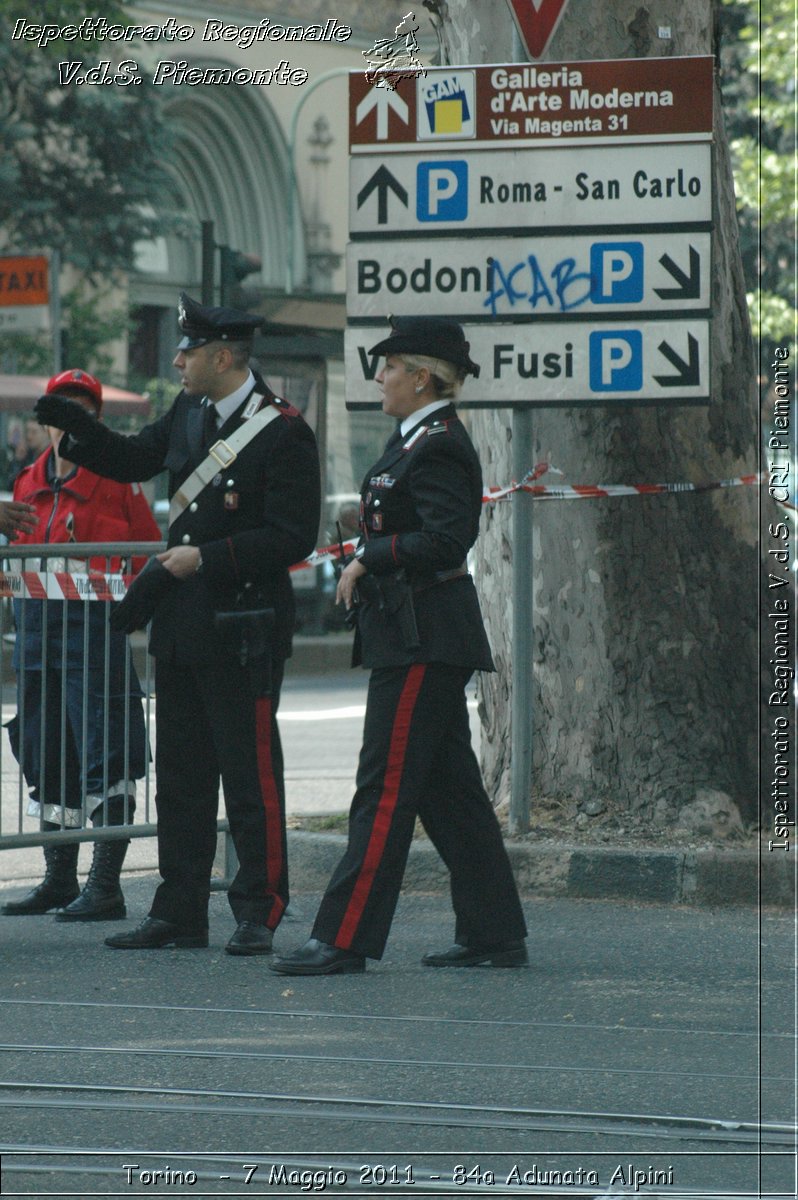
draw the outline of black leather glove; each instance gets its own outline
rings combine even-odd
[[[95,417],[77,402],[58,393],[54,392],[40,396],[35,409],[36,418],[41,424],[51,426],[70,434],[78,441],[90,446],[99,440],[101,427]]]
[[[161,599],[179,581],[157,558],[152,557],[132,583],[123,599],[114,605],[108,622],[112,630],[128,634],[146,627]]]

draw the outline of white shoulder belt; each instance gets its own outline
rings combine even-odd
[[[219,440],[210,447],[207,457],[201,462],[171,499],[169,511],[169,522],[170,527],[185,509],[218,473],[230,467],[242,449],[263,429],[273,420],[281,415],[279,409],[269,403],[243,423],[230,435],[229,440]]]

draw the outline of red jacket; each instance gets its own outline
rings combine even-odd
[[[34,463],[21,471],[14,483],[13,499],[34,505],[38,518],[38,527],[33,533],[17,535],[14,544],[89,542],[160,541],[163,537],[139,484],[119,483],[99,476],[80,466],[72,478],[54,490],[47,478],[47,462],[53,451],[49,450],[42,453]],[[106,559],[94,559],[90,565],[97,570],[107,570]],[[119,570],[119,559],[115,558],[110,565],[111,570]],[[133,564],[136,571],[145,560],[139,557]]]

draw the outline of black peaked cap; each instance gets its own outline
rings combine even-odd
[[[177,350],[188,350],[217,340],[228,341],[237,341],[251,339],[257,329],[261,328],[263,321],[261,317],[244,311],[228,307],[203,306],[185,293],[181,292],[178,306],[178,325],[183,336],[178,344]]]
[[[389,335],[370,349],[369,353],[388,356],[395,354],[418,354],[450,362],[467,374],[479,377],[480,367],[471,360],[469,353],[470,347],[461,325],[452,320],[430,317],[389,317],[393,329]]]

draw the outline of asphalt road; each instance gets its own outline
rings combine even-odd
[[[5,920],[1,963],[3,1195],[303,1195],[314,1170],[329,1173],[323,1190],[334,1195],[487,1195],[725,1197],[793,1195],[794,1160],[786,1129],[795,1112],[792,992],[785,984],[791,965],[791,918],[734,908],[717,911],[603,902],[528,901],[530,969],[435,971],[420,966],[422,952],[450,943],[452,920],[445,897],[403,896],[385,958],[362,975],[306,980],[274,976],[263,959],[232,959],[222,951],[233,926],[223,894],[212,899],[211,948],[199,951],[118,952],[102,945],[110,925],[66,929],[46,917]],[[276,938],[278,949],[291,948],[306,937],[319,896],[299,896]],[[186,1187],[153,1183],[146,1174],[196,1171],[198,1182]],[[135,908],[143,910],[153,882],[144,875],[125,887]]]
[[[719,909],[565,900],[527,900],[531,965],[526,971],[429,971],[419,965],[424,950],[449,945],[453,924],[445,896],[404,895],[384,959],[361,976],[303,980],[274,976],[262,959],[233,959],[222,950],[233,926],[224,894],[212,896],[211,947],[203,951],[114,952],[102,943],[118,923],[72,928],[46,917],[2,919],[0,951],[0,1138],[2,1195],[307,1195],[439,1196],[444,1195],[646,1196],[667,1199],[795,1196],[795,1040],[794,924],[790,914],[729,906]],[[288,676],[280,706],[290,812],[344,811],[348,807],[361,735],[367,676],[359,671]],[[132,918],[145,914],[154,888],[155,841],[143,838],[132,843],[123,886]],[[300,944],[309,932],[319,896],[297,893],[276,938],[278,951]],[[37,875],[42,853],[37,847],[0,854],[0,894]],[[7,750],[3,759],[4,823],[16,814]]]

